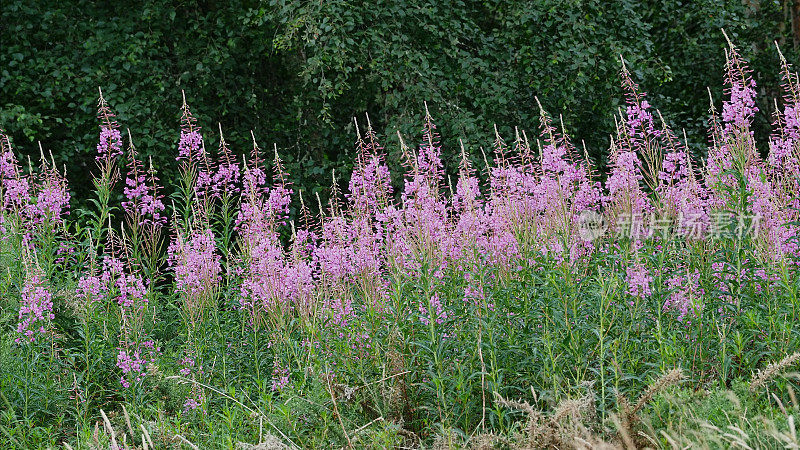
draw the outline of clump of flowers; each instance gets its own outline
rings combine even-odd
[[[423,130],[423,140],[416,153],[406,154],[406,163],[409,168],[401,195],[402,208],[389,207],[386,212],[387,232],[393,235],[389,256],[392,263],[407,270],[409,274],[415,273],[423,259],[428,260],[431,267],[438,267],[444,264],[441,249],[443,243],[447,242],[446,223],[447,205],[441,194],[440,185],[444,177],[444,173],[441,155],[440,139],[431,115],[426,109]]]
[[[289,384],[289,369],[282,366],[279,360],[275,359],[272,374],[272,382],[271,389],[273,392],[280,391],[284,388]]]
[[[710,217],[708,211],[708,194],[706,188],[697,179],[692,166],[691,158],[684,144],[677,139],[669,128],[664,124],[663,135],[664,146],[667,150],[659,174],[658,194],[662,202],[659,213],[666,218],[674,221],[682,235],[699,238],[706,233],[710,224]]]
[[[21,173],[17,159],[11,144],[10,138],[0,128],[0,239],[5,240],[9,231],[18,227],[14,225],[22,219],[21,211],[25,210],[30,198],[30,184],[28,178]]]
[[[119,351],[117,355],[117,367],[123,372],[120,381],[123,387],[128,388],[137,383],[141,382],[147,371],[150,364],[154,363],[157,353],[161,351],[152,340],[147,340],[140,343],[126,343]]]
[[[727,53],[727,63],[725,79],[727,99],[723,102],[722,125],[716,113],[712,108],[711,141],[706,166],[705,180],[710,192],[711,205],[715,208],[736,207],[734,194],[737,186],[736,173],[750,182],[759,172],[759,159],[751,127],[754,116],[758,109],[755,105],[756,91],[756,84],[746,63],[741,57],[734,45],[730,44]]]
[[[196,125],[196,119],[190,111],[184,93],[181,111],[181,123],[182,123],[178,146],[178,152],[177,161],[182,161],[190,165],[199,163],[204,160],[205,156],[203,139],[200,133],[200,127]]]
[[[677,274],[670,277],[667,281],[667,286],[671,291],[669,298],[664,305],[664,309],[673,310],[677,311],[680,317],[682,318],[700,306],[699,301],[705,291],[699,287],[700,272],[697,269],[692,272],[688,272],[684,274]]]
[[[372,211],[374,212],[387,205],[392,192],[390,172],[383,158],[382,147],[378,142],[374,131],[371,126],[367,127],[365,139],[363,140],[359,131],[356,144],[357,152],[356,164],[350,179],[348,197],[355,210],[367,212]]]
[[[205,400],[205,397],[202,392],[198,389],[192,389],[192,395],[188,397],[184,403],[184,411],[187,412],[195,410],[202,408],[202,406]]]
[[[195,231],[186,237],[180,230],[168,248],[168,263],[175,275],[176,290],[180,293],[184,301],[184,307],[190,319],[193,324],[200,319],[216,293],[220,282],[221,258],[217,251],[213,232],[209,229],[201,231]]]
[[[149,170],[145,170],[132,142],[131,141],[128,154],[128,169],[123,190],[126,200],[122,202],[122,206],[134,224],[161,226],[166,225],[166,218],[163,214],[165,207],[162,201],[163,196],[158,193],[158,181],[151,161]]]
[[[626,268],[626,280],[628,287],[627,293],[632,296],[642,298],[649,297],[652,293],[651,286],[653,279],[647,267],[641,261],[637,261]]]
[[[148,302],[146,286],[142,278],[137,274],[130,274],[120,273],[115,284],[117,294],[116,299],[120,307],[125,308],[130,308],[143,309]]]
[[[239,183],[241,176],[240,166],[236,161],[222,133],[222,129],[220,124],[220,141],[218,153],[219,155],[219,160],[217,164],[216,170],[211,179],[211,191],[213,196],[219,198],[226,196],[233,196],[239,192]]]
[[[210,294],[219,281],[220,265],[220,258],[216,253],[216,248],[213,233],[210,229],[205,231],[193,233],[187,240],[180,235],[171,245],[169,251],[169,261],[175,272],[177,289],[189,295],[196,295],[201,296]]]
[[[656,140],[661,132],[654,128],[652,115],[649,111],[650,106],[624,67],[622,72],[623,84],[626,90],[628,104],[625,115],[618,123],[617,138],[612,147],[611,162],[611,171],[605,183],[608,193],[603,199],[604,206],[614,222],[628,218],[640,218],[652,211],[652,202],[641,186],[646,181],[653,187],[653,165],[657,158]],[[643,162],[648,163],[645,167],[648,178],[643,175]]]
[[[106,255],[103,260],[101,273],[97,275],[87,275],[79,278],[76,293],[81,297],[91,301],[109,300],[113,301],[123,308],[142,310],[148,302],[147,287],[142,277],[138,274],[125,270],[125,262],[115,257]]]
[[[45,163],[42,168],[42,170],[38,175],[38,182],[36,188],[36,195],[27,206],[25,212],[27,217],[32,224],[52,223],[63,220],[64,216],[69,214],[69,206],[70,196],[65,178],[54,166],[50,166]]]
[[[21,304],[18,316],[17,332],[19,336],[14,341],[18,343],[33,343],[39,338],[44,338],[50,334],[52,326],[52,321],[55,317],[53,310],[53,300],[52,295],[46,286],[43,278],[40,275],[34,274],[29,276],[21,292]]]
[[[100,91],[100,97],[98,103],[98,118],[100,121],[100,126],[101,130],[98,143],[96,149],[97,150],[96,161],[101,165],[108,165],[118,157],[122,155],[122,137],[119,130],[119,126],[111,109],[103,96],[102,91]]]
[[[205,373],[202,365],[199,365],[194,351],[188,349],[179,361],[181,368],[179,372],[184,377],[194,380],[203,377]],[[204,402],[206,398],[204,391],[199,385],[193,383],[190,393],[184,403],[184,411],[188,412],[202,408]]]
[[[425,326],[429,325],[432,317],[436,324],[442,324],[449,317],[443,307],[438,294],[432,294],[426,306],[424,299],[420,301],[419,306],[420,320]]]

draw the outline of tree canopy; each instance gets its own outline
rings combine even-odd
[[[613,116],[623,101],[617,75],[622,57],[655,106],[676,129],[685,128],[694,151],[703,152],[709,94],[719,103],[725,57],[723,27],[751,62],[762,93],[758,132],[767,133],[773,97],[779,96],[778,56],[772,41],[778,41],[790,62],[798,61],[798,6],[787,0],[768,2],[756,0],[665,0],[651,3],[634,0],[427,1],[423,0],[279,0],[95,2],[84,0],[5,0],[0,11],[0,125],[12,135],[18,148],[34,153],[36,139],[64,165],[77,190],[87,182],[97,138],[96,105],[99,86],[124,127],[130,128],[137,149],[166,171],[174,167],[182,89],[210,142],[218,141],[218,121],[228,142],[241,154],[250,147],[250,129],[263,145],[275,142],[295,182],[309,191],[330,184],[331,169],[348,169],[353,160],[354,118],[367,114],[390,153],[398,151],[396,131],[416,141],[426,102],[440,127],[450,165],[454,168],[459,138],[475,154],[493,141],[493,123],[509,138],[515,126],[531,130],[538,124],[537,98],[548,112],[562,116],[566,128],[576,139],[585,141],[589,154],[602,163],[614,125]]]

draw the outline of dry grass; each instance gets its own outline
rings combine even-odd
[[[576,438],[594,440],[592,434],[584,424],[595,422],[594,392],[590,390],[587,394],[577,399],[566,399],[559,403],[552,414],[548,415],[535,409],[531,404],[526,401],[504,399],[499,393],[495,393],[496,400],[499,404],[511,409],[527,413],[527,422],[523,433],[513,437],[510,443],[513,448],[576,448]],[[491,435],[481,435],[475,443],[482,448],[486,448],[487,443],[498,438]]]
[[[800,352],[796,352],[775,363],[771,363],[763,370],[755,374],[752,379],[749,388],[750,392],[756,392],[764,387],[768,382],[774,378],[788,367],[796,363],[800,358]]]
[[[676,368],[667,372],[660,377],[653,383],[640,395],[635,404],[631,404],[626,397],[618,394],[618,402],[619,412],[615,420],[618,430],[617,440],[624,444],[624,448],[642,448],[653,442],[648,442],[647,435],[637,430],[639,424],[641,420],[639,415],[645,405],[651,402],[656,395],[664,390],[668,387],[676,385],[684,379],[684,375],[681,369]]]
[[[658,441],[649,434],[639,430],[640,414],[646,405],[667,388],[676,385],[685,378],[681,369],[672,369],[653,382],[632,404],[625,396],[618,396],[619,411],[609,417],[616,431],[615,433],[603,433],[599,431],[602,426],[598,421],[595,411],[595,394],[590,386],[584,396],[574,399],[566,399],[560,402],[550,415],[538,410],[527,401],[506,399],[496,392],[495,399],[502,406],[525,413],[527,417],[524,431],[508,438],[490,434],[479,435],[470,440],[469,448],[484,449],[495,448],[499,445],[517,449],[638,449],[659,447]]]

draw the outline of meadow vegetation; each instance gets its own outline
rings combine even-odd
[[[538,127],[496,139],[486,151],[468,143],[442,150],[435,122],[427,107],[418,146],[398,133],[405,174],[391,174],[378,136],[367,116],[354,122],[356,157],[352,174],[333,173],[329,202],[294,188],[276,148],[262,149],[253,133],[251,150],[231,149],[220,126],[200,125],[184,99],[180,112],[177,178],[159,181],[157,166],[137,153],[135,124],[120,124],[101,91],[98,106],[99,131],[92,194],[84,208],[74,209],[66,177],[45,148],[38,163],[20,160],[8,136],[0,132],[0,440],[6,448],[142,449],[169,448],[799,448],[796,425],[799,347],[800,177],[800,79],[781,56],[784,97],[774,102],[774,132],[763,147],[755,141],[756,81],[733,43],[726,50],[724,103],[710,106],[708,157],[693,159],[681,130],[670,129],[620,60],[620,79],[627,106],[617,116],[604,174],[557,118],[540,109]],[[442,151],[458,155],[457,177],[446,176]],[[167,199],[162,182],[177,186]],[[481,155],[483,165],[473,165],[470,154]]]

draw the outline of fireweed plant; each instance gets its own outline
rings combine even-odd
[[[682,368],[693,389],[727,387],[797,349],[800,177],[800,79],[781,55],[784,97],[775,103],[774,129],[764,158],[752,132],[757,84],[734,45],[728,46],[722,109],[710,106],[708,159],[693,160],[681,132],[669,127],[622,63],[620,78],[627,105],[619,111],[610,145],[608,174],[601,174],[556,119],[542,109],[536,133],[517,130],[509,142],[497,133],[490,151],[473,160],[463,144],[454,178],[445,173],[436,125],[426,106],[420,145],[410,146],[399,136],[405,174],[392,179],[381,142],[369,121],[356,125],[355,164],[349,178],[335,173],[328,203],[293,187],[277,151],[265,153],[254,140],[252,150],[237,157],[219,130],[218,144],[210,145],[183,97],[176,155],[180,174],[174,194],[167,200],[153,164],[140,158],[130,131],[123,133],[101,91],[93,199],[89,208],[70,215],[67,179],[43,152],[38,167],[20,162],[8,137],[0,131],[0,284],[2,315],[0,392],[6,411],[0,418],[4,438],[24,448],[75,442],[131,449],[179,438],[215,447],[260,441],[266,434],[296,447],[428,444],[443,436],[452,444],[481,433],[512,434],[526,422],[503,398],[520,398],[544,410],[568,399],[591,398],[597,412],[595,429],[607,434],[622,400],[672,368]],[[124,441],[108,428],[127,428]]]

